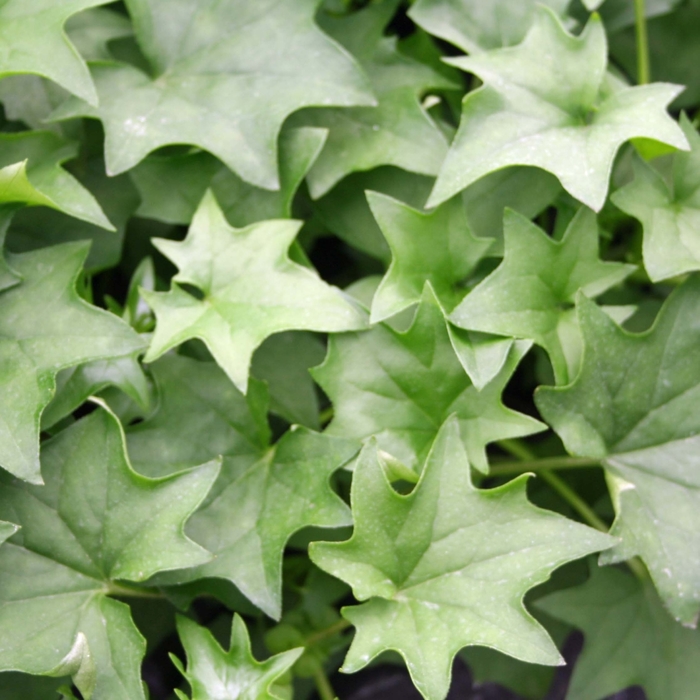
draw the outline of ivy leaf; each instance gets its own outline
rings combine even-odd
[[[0,77],[21,73],[27,73],[48,78],[93,105],[97,105],[98,99],[86,64],[65,33],[64,26],[69,18],[85,9],[106,4],[110,0],[67,0],[57,3],[52,0],[34,0],[31,4],[21,0],[7,0],[0,8],[0,23],[3,49],[0,53]]]
[[[578,298],[579,317],[585,344],[581,372],[570,386],[559,388],[541,387],[536,394],[536,403],[545,420],[551,424],[571,454],[601,459],[607,473],[617,516],[610,532],[623,541],[602,558],[605,563],[624,561],[638,554],[643,559],[666,605],[675,617],[685,624],[694,625],[700,606],[700,559],[687,553],[700,543],[700,482],[698,478],[698,413],[696,408],[700,385],[700,329],[698,322],[700,303],[700,279],[691,278],[668,298],[649,333],[636,335],[625,332],[583,295]]]
[[[142,200],[138,212],[140,216],[177,224],[189,224],[207,189],[211,188],[227,219],[233,226],[242,226],[268,219],[291,217],[292,200],[304,177],[321,150],[327,134],[324,129],[304,128],[283,128],[279,138],[279,165],[280,189],[273,192],[256,187],[242,180],[207,152],[170,156],[150,156],[129,173],[136,185]],[[173,192],[179,195],[173,198]]]
[[[363,314],[337,289],[323,282],[315,272],[290,260],[287,253],[300,227],[300,222],[277,220],[262,222],[239,230],[229,226],[212,194],[208,192],[198,209],[187,237],[183,243],[154,238],[154,245],[180,268],[169,293],[143,292],[144,297],[156,314],[157,322],[155,333],[145,361],[151,362],[170,349],[191,338],[200,338],[237,387],[243,392],[247,390],[249,366],[253,352],[269,335],[287,330],[311,330],[329,332],[356,330],[367,326]],[[182,283],[193,285],[203,292],[204,298],[199,300],[180,287]]]
[[[305,527],[335,528],[352,524],[349,509],[330,487],[329,480],[332,473],[351,459],[359,447],[356,441],[316,433],[303,428],[294,428],[284,435],[273,448],[252,466],[244,467],[241,462],[225,459],[221,476],[205,504],[190,520],[187,531],[190,537],[215,554],[215,559],[199,567],[158,576],[157,584],[169,585],[210,577],[225,578],[233,582],[248,599],[269,616],[279,620],[281,612],[282,594],[282,555],[286,544],[291,535]]]
[[[152,69],[152,75],[126,63],[95,63],[91,70],[101,102],[97,109],[73,99],[54,113],[56,120],[85,115],[101,119],[105,129],[105,155],[109,174],[117,174],[132,168],[150,152],[165,145],[188,143],[213,153],[243,179],[259,187],[278,190],[277,159],[277,138],[283,122],[291,113],[305,106],[330,106],[371,105],[375,102],[358,67],[340,47],[318,29],[313,20],[317,0],[287,0],[261,5],[254,0],[202,0],[196,3],[173,3],[168,0],[127,0],[137,40]],[[287,36],[283,61],[269,36]]]
[[[649,582],[642,582],[618,569],[592,567],[591,578],[582,586],[555,593],[537,602],[537,607],[576,626],[585,633],[584,648],[575,665],[566,700],[600,700],[633,685],[643,686],[647,700],[664,700],[670,697],[679,700],[694,700],[700,680],[700,638],[696,631],[684,628],[671,619],[659,601],[657,593]]]
[[[597,296],[621,281],[636,268],[632,265],[601,261],[598,256],[598,228],[595,215],[589,209],[581,208],[569,225],[561,241],[552,240],[544,231],[524,217],[508,209],[504,215],[505,257],[500,266],[470,292],[450,315],[450,321],[461,328],[499,335],[530,339],[546,349],[552,362],[557,383],[562,384],[576,374],[577,366],[567,354],[569,319],[578,289],[590,297]]]
[[[620,145],[633,138],[649,138],[684,150],[689,147],[682,131],[664,108],[680,93],[680,87],[663,83],[624,88],[606,76],[607,46],[604,28],[599,17],[594,14],[579,37],[568,34],[552,11],[542,6],[537,11],[534,24],[521,44],[468,57],[450,59],[451,64],[475,74],[484,82],[484,86],[467,94],[464,100],[461,123],[427,205],[436,206],[490,172],[514,165],[535,166],[553,173],[570,194],[594,210],[599,211],[605,202],[613,160]]]
[[[67,22],[65,27],[67,34],[82,56],[89,61],[110,60],[112,56],[108,47],[108,42],[133,36],[133,29],[131,23],[127,17],[110,9],[98,8],[87,10],[71,17]]]
[[[192,700],[206,700],[217,697],[244,698],[248,700],[281,700],[272,686],[288,671],[302,653],[304,649],[293,649],[273,656],[260,663],[252,655],[249,635],[244,622],[238,614],[234,614],[232,625],[229,651],[224,651],[207,628],[199,626],[187,618],[178,615],[177,622],[178,632],[187,656],[187,671],[176,657],[171,655],[172,661],[186,678],[192,689]],[[176,691],[180,700],[189,700],[184,693]]]
[[[442,310],[428,282],[411,328],[401,333],[382,323],[363,333],[351,333],[330,337],[328,354],[323,364],[311,372],[334,404],[334,417],[326,432],[333,435],[363,439],[374,436],[379,447],[418,472],[441,424],[451,413],[457,415],[469,460],[478,470],[488,471],[485,449],[488,442],[531,434],[543,428],[538,421],[504,407],[499,396],[529,345],[521,342],[515,345],[498,377],[480,391],[472,385],[453,349]]]
[[[358,629],[343,666],[345,672],[357,671],[384,650],[395,649],[403,656],[416,687],[427,700],[442,700],[448,692],[452,659],[463,646],[474,645],[487,646],[528,662],[552,665],[563,663],[547,632],[527,612],[522,601],[527,590],[546,580],[554,569],[564,563],[609,546],[612,538],[529,503],[526,496],[527,475],[490,490],[474,489],[457,419],[452,416],[439,430],[416,488],[407,496],[400,495],[390,486],[379,462],[374,441],[365,446],[355,469],[351,497],[355,528],[351,540],[339,543],[313,543],[309,554],[316,565],[350,584],[361,605],[342,609],[343,615]]]
[[[462,282],[493,245],[493,239],[477,239],[470,230],[464,208],[458,199],[452,199],[429,213],[423,213],[387,196],[374,192],[367,192],[370,208],[392,251],[392,261],[374,296],[370,321],[374,323],[385,319],[420,301],[425,282],[429,281],[441,302],[448,308],[453,308],[461,295],[456,290],[457,283]]]
[[[369,77],[378,102],[376,107],[359,107],[347,109],[308,110],[295,116],[292,121],[329,129],[328,140],[308,175],[309,190],[314,199],[321,197],[345,176],[358,170],[369,170],[381,165],[393,165],[412,172],[436,176],[447,152],[447,141],[421,104],[422,95],[431,89],[456,89],[458,85],[431,68],[401,53],[397,47],[397,38],[384,36],[384,30],[399,5],[398,0],[388,0],[380,3],[373,3],[354,13],[337,16],[321,12],[318,17],[321,27],[354,55]]]
[[[426,31],[451,43],[469,53],[476,53],[520,43],[533,22],[537,4],[536,0],[497,0],[486,3],[475,0],[418,0],[409,11],[409,17]],[[543,4],[549,7],[562,19],[566,16],[569,0],[544,0]]]
[[[114,227],[107,218],[92,194],[61,166],[67,161],[76,158],[78,154],[78,144],[67,140],[54,133],[46,131],[7,133],[0,134],[0,202],[14,202],[37,206],[47,206],[114,232]]]
[[[626,213],[636,218],[642,223],[644,231],[643,253],[645,268],[652,281],[658,281],[700,268],[700,136],[685,115],[681,115],[681,126],[691,146],[691,152],[675,154],[671,182],[667,183],[652,167],[639,159],[634,162],[635,179],[612,195],[612,202]]]
[[[106,410],[98,409],[43,446],[42,463],[46,481],[45,486],[33,486],[5,475],[0,493],[0,517],[14,519],[23,529],[0,549],[0,670],[17,670],[37,675],[71,676],[86,700],[145,700],[139,669],[146,645],[133,623],[127,605],[108,598],[109,594],[128,595],[130,589],[116,580],[140,581],[161,570],[193,565],[207,559],[210,555],[183,535],[183,523],[205,497],[220,468],[215,462],[156,481],[133,473],[126,456],[123,433],[117,419]]]
[[[25,254],[7,256],[11,266],[23,279],[22,284],[2,292],[0,308],[0,354],[2,397],[0,412],[0,464],[14,475],[35,483],[41,483],[39,459],[39,426],[41,413],[54,395],[56,373],[63,369],[93,360],[124,356],[144,348],[141,339],[120,319],[81,300],[75,290],[75,283],[87,253],[87,245],[70,243]]]
[[[243,460],[246,468],[257,461],[267,449],[270,441],[270,432],[267,422],[268,395],[264,385],[254,379],[250,382],[248,394],[243,396],[228,379],[224,372],[214,362],[203,362],[170,353],[151,365],[150,370],[157,388],[157,409],[147,419],[127,429],[128,452],[131,460],[138,472],[153,476],[161,476],[214,459],[220,455]]]

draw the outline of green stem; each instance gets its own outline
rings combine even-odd
[[[347,620],[343,618],[334,624],[307,637],[305,646],[310,646],[316,644],[320,641],[338,634],[351,626],[351,623]]]
[[[522,460],[520,461],[506,461],[493,464],[489,472],[490,476],[501,476],[518,474],[530,471],[535,472],[539,472],[543,470],[562,469],[576,469],[599,466],[601,461],[595,459],[560,456],[546,458]]]
[[[333,418],[334,412],[333,406],[330,406],[320,412],[319,417],[319,421],[322,426],[328,423]]]
[[[637,65],[637,73],[638,85],[646,84],[650,82],[650,67],[649,50],[645,9],[645,0],[634,0],[636,35]]]
[[[609,529],[607,525],[583,499],[561,479],[557,476],[549,471],[542,471],[538,475],[551,486],[580,516],[583,520],[591,526],[603,532],[607,533]]]
[[[323,666],[319,663],[314,673],[314,679],[320,700],[335,700],[336,696],[334,691],[323,668]]]
[[[106,591],[107,595],[122,597],[140,598],[149,599],[166,599],[163,594],[152,589],[134,587],[126,585],[110,582],[107,587]]]

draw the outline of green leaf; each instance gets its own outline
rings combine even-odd
[[[308,369],[321,363],[325,355],[325,346],[318,337],[311,333],[297,332],[288,332],[274,335],[267,339],[256,352],[253,357],[251,368],[252,375],[266,382],[270,393],[270,410],[291,423],[299,424],[316,430],[320,429],[319,410],[319,401],[316,387]]]
[[[330,337],[327,359],[312,374],[333,402],[334,418],[327,430],[329,434],[360,439],[376,436],[378,447],[419,472],[441,423],[454,412],[459,419],[461,432],[470,461],[477,469],[486,472],[488,468],[485,452],[485,445],[497,440],[531,434],[543,428],[538,421],[504,407],[499,396],[528,347],[528,343],[516,343],[501,372],[487,387],[479,391],[472,385],[452,347],[441,307],[428,282],[411,328],[401,333],[382,323],[363,333],[351,333]]]
[[[196,568],[159,576],[158,583],[167,585],[211,577],[225,578],[234,583],[249,600],[271,617],[280,619],[282,598],[282,557],[285,546],[291,535],[305,527],[337,528],[352,523],[348,507],[331,489],[329,479],[332,473],[353,457],[359,446],[356,441],[316,433],[303,428],[289,430],[257,463],[247,467],[236,461],[225,458],[221,476],[205,504],[190,520],[187,530],[190,537],[215,554],[214,560]]]
[[[65,28],[70,39],[84,58],[89,61],[110,60],[112,56],[108,47],[109,42],[128,37],[133,35],[132,25],[128,18],[121,14],[112,10],[101,8],[87,10],[71,17],[67,22]]]
[[[407,497],[397,494],[384,476],[373,441],[364,448],[356,467],[351,497],[355,528],[351,540],[339,543],[313,543],[309,555],[318,566],[350,584],[361,605],[342,609],[345,617],[358,629],[342,669],[353,673],[383,651],[394,648],[403,656],[416,687],[427,700],[440,700],[448,694],[452,658],[464,645],[483,645],[532,663],[555,665],[563,662],[547,633],[526,610],[522,601],[528,589],[546,580],[554,569],[564,563],[611,545],[610,537],[528,503],[526,492],[527,475],[495,489],[479,490],[472,486],[467,455],[463,447],[458,420],[452,416],[441,428],[430,451],[418,485]]]
[[[692,149],[689,153],[677,153],[674,157],[671,181],[667,183],[661,175],[651,166],[638,159],[634,163],[635,180],[613,194],[612,199],[615,205],[641,222],[644,230],[643,252],[645,268],[652,281],[658,281],[700,268],[700,135],[683,114],[681,126]]]
[[[95,63],[91,70],[101,102],[96,109],[74,99],[56,111],[56,120],[85,115],[102,119],[106,135],[105,150],[108,173],[117,174],[132,168],[150,152],[165,145],[188,143],[213,153],[243,179],[265,189],[278,189],[277,160],[277,138],[283,122],[292,113],[305,106],[331,106],[370,105],[375,102],[358,67],[338,45],[320,31],[313,21],[317,0],[288,0],[261,4],[255,0],[200,0],[196,3],[165,0],[127,0],[139,46],[150,63],[151,75],[128,63]],[[270,36],[287,36],[282,55]]]
[[[688,553],[700,543],[700,482],[698,478],[698,433],[700,429],[697,406],[700,389],[700,331],[697,320],[700,312],[700,278],[691,278],[670,296],[649,332],[637,335],[625,332],[583,295],[578,298],[579,317],[585,344],[581,373],[570,386],[559,388],[542,387],[536,392],[536,403],[545,420],[551,424],[571,454],[601,459],[607,473],[616,514],[611,534],[621,537],[621,543],[602,558],[605,563],[624,561],[638,554],[643,559],[666,605],[677,619],[694,626],[700,606],[700,561]]]
[[[458,198],[450,200],[430,213],[423,213],[387,196],[374,192],[367,192],[370,208],[392,251],[392,262],[373,299],[370,321],[374,323],[385,319],[420,301],[425,282],[429,280],[441,303],[448,309],[453,308],[462,295],[455,286],[463,281],[492,246],[493,239],[477,239],[470,230],[462,203]]]
[[[506,209],[504,220],[505,256],[501,265],[466,296],[450,316],[450,321],[461,328],[488,333],[532,340],[548,351],[558,384],[563,384],[576,374],[578,367],[573,358],[567,355],[569,326],[576,294],[580,290],[589,297],[595,297],[621,281],[635,269],[632,265],[601,261],[598,256],[598,228],[595,215],[589,209],[581,208],[568,227],[561,241],[552,240],[544,231],[524,217]]]
[[[576,626],[585,633],[584,649],[576,662],[566,700],[600,700],[633,685],[642,686],[647,700],[663,700],[672,697],[676,700],[694,700],[700,680],[700,638],[696,631],[686,629],[672,620],[662,606],[652,585],[648,582],[643,583],[620,570],[610,568],[600,569],[593,567],[589,581],[582,586],[555,593],[537,602],[537,607]]]
[[[106,4],[110,0],[67,0],[57,3],[53,0],[33,0],[30,4],[24,0],[7,0],[0,8],[0,31],[2,50],[0,54],[0,77],[21,73],[26,73],[46,77],[93,105],[98,103],[97,95],[85,62],[66,35],[64,26],[69,18],[85,9]]]
[[[356,58],[371,80],[373,90],[377,97],[377,106],[346,109],[307,110],[294,116],[293,122],[327,128],[329,132],[328,140],[308,175],[309,190],[314,199],[321,197],[345,176],[353,172],[372,169],[382,165],[393,165],[419,174],[437,175],[447,152],[447,141],[421,104],[421,97],[431,89],[458,89],[458,85],[431,68],[399,52],[396,37],[384,36],[384,29],[396,11],[398,0],[386,0],[380,3],[371,3],[357,12],[339,16],[321,12],[318,19],[321,27],[346,48]]]
[[[142,581],[158,571],[200,563],[210,555],[183,535],[183,524],[203,499],[219,471],[215,462],[156,481],[136,474],[128,463],[121,426],[113,415],[100,408],[46,443],[41,453],[46,485],[34,486],[5,475],[0,493],[0,517],[12,517],[23,528],[0,551],[0,670],[18,670],[37,675],[71,676],[86,700],[144,700],[139,668],[146,644],[130,618],[128,605],[109,599],[108,594],[127,595],[132,591],[114,580]]]
[[[35,483],[41,483],[39,460],[39,425],[41,413],[54,394],[55,376],[60,370],[90,361],[127,355],[143,348],[142,340],[120,319],[81,300],[75,290],[75,283],[88,250],[85,245],[70,243],[25,254],[8,256],[9,265],[24,279],[20,285],[4,291],[0,296],[0,367],[1,401],[0,416],[0,464],[14,475]]]
[[[155,312],[157,319],[155,334],[145,360],[151,362],[170,349],[191,338],[200,338],[237,387],[246,393],[249,367],[253,352],[269,335],[287,330],[310,330],[333,332],[355,330],[366,326],[365,316],[339,290],[323,282],[315,272],[290,260],[287,253],[300,227],[300,222],[277,220],[263,222],[241,229],[229,226],[212,194],[208,192],[200,206],[184,242],[154,239],[154,245],[178,266],[180,272],[174,277],[171,291],[167,293],[143,292],[143,296]],[[195,298],[181,287],[182,283],[193,285],[203,292],[204,299]]]
[[[33,676],[19,673],[6,672],[0,674],[0,696],[5,700],[59,700],[59,687],[63,684],[60,679]]]
[[[170,657],[186,678],[192,689],[192,700],[207,700],[215,698],[239,698],[247,700],[280,700],[272,687],[283,674],[287,672],[302,653],[303,649],[296,649],[280,653],[259,663],[252,655],[249,636],[245,624],[240,616],[235,613],[232,624],[230,646],[228,651],[224,651],[207,628],[199,626],[187,618],[181,616],[177,617],[177,627],[187,658],[187,671],[175,657]]]
[[[667,114],[665,108],[680,91],[678,86],[661,84],[625,87],[606,77],[607,45],[604,29],[598,15],[593,15],[580,36],[574,37],[565,30],[553,12],[543,7],[538,9],[534,24],[520,45],[467,57],[451,59],[450,63],[479,77],[485,85],[465,96],[460,127],[436,182],[427,206],[435,206],[490,172],[514,165],[535,166],[553,173],[570,194],[597,212],[605,202],[614,157],[621,145],[632,138],[648,138],[682,149],[689,148],[680,127]]]
[[[5,133],[0,135],[0,202],[14,202],[37,206],[46,206],[113,232],[114,227],[107,218],[92,194],[61,166],[67,161],[76,158],[78,154],[78,145],[48,131]]]
[[[520,43],[535,19],[537,0],[494,0],[488,3],[481,0],[419,0],[412,5],[409,14],[410,18],[428,32],[457,46],[468,53],[475,53]],[[569,0],[545,0],[543,4],[551,8],[561,18],[565,18]]]
[[[268,448],[270,432],[267,422],[268,395],[263,384],[255,380],[250,381],[248,395],[242,395],[214,362],[203,362],[170,353],[151,365],[150,370],[156,385],[158,398],[156,411],[144,421],[127,428],[127,436],[129,456],[137,471],[152,476],[161,476],[214,459],[220,455],[243,460],[246,467],[258,460]]]
[[[19,528],[16,524],[3,521],[0,521],[0,544],[6,541],[10,537],[16,533]]]
[[[211,155],[204,152],[172,156],[151,156],[130,171],[142,200],[137,213],[141,216],[170,223],[189,224],[207,189],[211,188],[227,219],[233,226],[245,226],[262,220],[291,217],[292,200],[304,177],[321,150],[327,134],[325,130],[304,127],[283,129],[279,138],[279,161],[280,189],[273,192],[256,187],[242,180]]]

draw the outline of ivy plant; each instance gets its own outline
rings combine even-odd
[[[377,673],[402,673],[425,700],[455,698],[454,669],[467,664],[475,682],[503,686],[523,700],[542,700],[555,682],[569,700],[599,700],[636,685],[649,700],[696,700],[700,681],[700,281],[700,9],[698,0],[6,0],[0,4],[0,697],[9,700],[342,700],[353,686],[372,699]],[[567,639],[584,639],[577,660]]]

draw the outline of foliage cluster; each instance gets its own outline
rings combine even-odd
[[[700,0],[123,0],[5,0],[0,3],[0,233],[0,696],[5,700],[59,697],[89,700],[334,698],[328,675],[384,662],[404,664],[425,700],[444,700],[457,654],[480,681],[495,681],[533,699],[545,697],[567,635],[581,629],[585,641],[566,698],[597,700],[628,686],[641,685],[650,700],[694,700],[700,683],[700,332]]]

